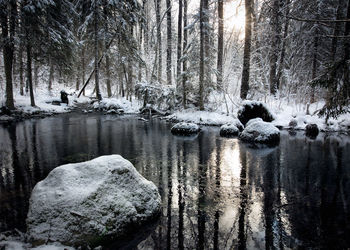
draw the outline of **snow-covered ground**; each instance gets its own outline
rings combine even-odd
[[[227,115],[223,113],[216,112],[202,111],[198,111],[193,109],[189,109],[187,110],[177,111],[171,115],[167,116],[167,118],[171,121],[179,121],[194,123],[202,125],[205,125],[220,126],[227,123],[234,123],[236,119],[235,117],[231,115]]]
[[[140,102],[137,101],[131,102],[130,101],[125,99],[126,98],[117,98],[111,97],[113,98],[104,98],[100,103],[96,102],[94,103],[93,107],[96,109],[100,107],[108,110],[113,109],[118,110],[116,109],[121,109],[126,113],[132,114],[133,113],[138,113],[141,107]]]
[[[321,131],[349,131],[350,125],[350,113],[341,115],[336,119],[330,118],[327,125],[324,117],[320,117],[316,114],[324,105],[323,101],[317,102],[309,105],[298,103],[292,100],[280,99],[272,97],[268,97],[263,100],[261,100],[274,116],[275,120],[272,122],[275,126],[283,128],[289,128],[289,123],[293,120],[298,122],[294,129],[304,130],[307,124],[316,124]],[[77,91],[71,88],[61,88],[56,84],[50,93],[45,89],[36,88],[35,97],[36,107],[31,107],[29,94],[22,96],[18,95],[18,90],[14,91],[15,95],[15,104],[18,109],[26,113],[31,114],[38,112],[51,113],[60,113],[69,112],[76,104],[87,103],[91,101],[90,97],[83,96],[77,97]],[[216,96],[210,98],[210,103],[206,106],[209,111],[199,111],[193,108],[184,110],[178,110],[165,118],[174,122],[189,122],[201,125],[219,126],[230,123],[234,123],[238,112],[243,102],[238,98],[225,98],[219,94],[212,94]],[[100,104],[95,103],[95,108],[98,106],[107,110],[111,107],[117,107],[123,109],[125,113],[134,114],[138,113],[143,104],[143,100],[138,100],[134,97],[132,102],[121,97],[117,97],[108,98],[104,97]],[[50,103],[55,100],[60,100],[60,90],[65,90],[69,95],[69,104],[53,105]],[[87,96],[92,96],[92,89],[86,89]],[[0,104],[4,104],[4,97],[0,97]]]
[[[16,109],[24,113],[29,114],[34,114],[39,112],[46,113],[52,113],[54,114],[70,112],[77,104],[86,104],[91,101],[90,94],[86,96],[81,95],[79,98],[77,97],[78,93],[73,89],[63,89],[56,87],[50,92],[46,89],[42,89],[38,88],[35,93],[35,107],[31,107],[29,92],[22,96],[16,92],[14,92],[15,105]],[[100,106],[109,109],[109,107],[118,107],[124,110],[125,113],[137,113],[141,107],[140,102],[137,101],[131,102],[125,98],[105,98],[100,102]],[[69,94],[68,97],[69,101],[68,105],[63,103],[59,105],[53,105],[52,102],[55,101],[61,102],[60,93],[61,90],[65,90]],[[4,104],[5,100],[3,96],[0,100],[0,107]]]
[[[265,102],[264,106],[268,108],[275,118],[272,122],[276,127],[289,128],[289,124],[291,120],[296,120],[298,125],[294,128],[296,129],[304,130],[307,124],[316,124],[321,131],[350,131],[350,113],[340,115],[337,119],[331,118],[328,120],[328,124],[325,124],[325,117],[319,117],[315,112],[324,106],[324,102],[321,102],[310,104],[307,113],[307,105],[299,104],[295,104],[272,99]],[[234,105],[230,105],[229,109],[230,111],[228,115],[226,111],[228,109],[223,105],[219,106],[215,111],[200,111],[192,109],[178,111],[167,117],[169,120],[178,122],[182,121],[186,122],[190,122],[203,125],[211,125],[220,126],[229,123],[233,123],[242,104],[238,102]]]
[[[285,105],[280,107],[272,104],[267,106],[274,112],[276,118],[272,123],[277,126],[288,128],[291,120],[294,119],[297,121],[297,125],[294,129],[300,129],[304,130],[307,124],[316,124],[321,131],[349,131],[350,127],[350,113],[340,115],[337,119],[331,118],[328,120],[328,124],[325,123],[325,117],[319,117],[317,114],[313,115],[317,110],[321,108],[324,104],[322,101],[318,103],[314,103],[309,106],[309,116],[305,109],[298,110],[295,106],[289,106]]]
[[[74,250],[75,248],[62,245],[58,243],[54,243],[35,247],[31,247],[31,245],[27,243],[25,243],[19,240],[2,240],[4,241],[0,241],[0,249],[11,250]]]

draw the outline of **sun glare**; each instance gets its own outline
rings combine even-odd
[[[224,9],[224,14],[225,24],[228,29],[232,29],[232,28],[244,35],[245,18],[245,14],[244,1],[240,0],[235,0],[231,1],[227,1],[225,4]]]

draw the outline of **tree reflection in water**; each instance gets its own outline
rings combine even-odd
[[[30,193],[35,184],[46,176],[55,167],[62,164],[87,160],[104,154],[120,154],[131,161],[141,174],[158,185],[162,199],[163,212],[155,229],[138,244],[139,249],[151,248],[156,249],[241,249],[264,248],[268,249],[299,248],[316,248],[341,249],[350,247],[349,205],[350,151],[349,137],[319,135],[317,140],[310,140],[299,134],[292,137],[283,131],[280,145],[274,148],[261,148],[242,143],[235,139],[222,138],[218,136],[218,128],[205,127],[197,137],[187,138],[172,136],[170,132],[171,124],[156,120],[145,123],[132,116],[117,117],[109,116],[67,114],[40,120],[30,120],[16,124],[0,127],[0,231],[19,229],[25,231],[25,221]]]

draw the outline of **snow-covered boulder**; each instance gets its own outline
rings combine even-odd
[[[244,126],[250,120],[254,118],[260,117],[263,121],[270,122],[274,120],[274,117],[265,104],[261,102],[255,101],[249,101],[247,100],[242,103],[242,107],[238,110],[238,112],[237,116]]]
[[[223,136],[229,137],[232,136],[237,136],[239,134],[240,130],[233,124],[225,124],[220,127],[220,135]]]
[[[201,130],[200,129],[198,125],[194,123],[180,122],[181,123],[177,123],[171,128],[171,132],[174,134],[181,135],[189,135],[197,133]]]
[[[239,131],[243,131],[244,127],[244,126],[240,121],[239,119],[234,119],[234,121],[230,123],[235,126],[239,129]]]
[[[244,129],[242,133],[240,133],[239,138],[244,141],[260,143],[273,144],[279,142],[280,137],[280,133],[279,129],[272,124],[267,122],[261,121],[257,121],[250,124]]]
[[[264,121],[260,118],[255,118],[250,120],[246,123],[246,127],[247,127],[252,124],[256,122],[260,122]]]
[[[318,128],[317,124],[308,124],[305,129],[305,135],[311,138],[316,138],[319,132],[319,128]]]
[[[44,180],[36,184],[31,195],[27,223],[28,230],[27,232],[29,241],[34,244],[57,241],[69,246],[88,245],[93,246],[116,239],[132,231],[159,214],[161,199],[157,188],[152,182],[148,181],[138,173],[131,163],[119,155],[100,156],[90,161],[60,166],[51,171]]]

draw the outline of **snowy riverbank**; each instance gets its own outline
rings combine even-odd
[[[131,102],[125,98],[119,97],[105,98],[99,103],[95,102],[90,106],[91,98],[84,96],[77,97],[77,93],[72,89],[66,90],[70,94],[68,97],[69,101],[68,105],[63,103],[57,104],[60,100],[60,89],[57,88],[50,92],[46,90],[40,89],[36,92],[36,107],[31,107],[29,95],[22,96],[16,94],[15,99],[16,112],[11,117],[0,113],[0,121],[4,122],[35,117],[43,117],[55,114],[70,112],[83,106],[90,112],[105,110],[106,111],[119,109],[128,114],[139,114],[143,104],[142,100],[135,99]],[[304,130],[307,124],[316,124],[321,131],[335,131],[348,132],[350,129],[350,113],[341,115],[336,119],[330,118],[327,125],[324,117],[320,117],[315,113],[325,104],[322,102],[315,103],[308,106],[306,105],[273,100],[268,98],[264,103],[274,116],[273,124],[280,128],[286,129],[290,128],[290,121],[297,122],[293,127],[297,130]],[[166,116],[166,120],[173,122],[186,122],[195,123],[199,125],[218,126],[229,123],[233,123],[237,117],[237,113],[242,104],[241,100],[236,103],[230,105],[228,114],[225,105],[219,105],[210,111],[202,111],[192,108],[185,110],[181,109],[174,111],[171,115]]]
[[[309,114],[307,114],[306,106],[304,107],[296,105],[293,107],[286,104],[282,105],[279,103],[270,102],[265,104],[275,118],[272,122],[273,125],[283,129],[290,129],[290,121],[296,121],[297,123],[294,129],[299,130],[305,130],[307,124],[316,124],[322,132],[348,132],[350,129],[350,115],[349,113],[341,115],[336,119],[330,118],[327,125],[325,122],[325,118],[314,114],[319,108],[323,106],[323,103],[316,103],[309,106]],[[235,108],[228,114],[222,111],[208,112],[210,111],[200,111],[193,109],[181,110],[173,113],[165,118],[174,122],[189,122],[201,125],[220,126],[229,123],[233,123],[236,119],[239,108]]]

